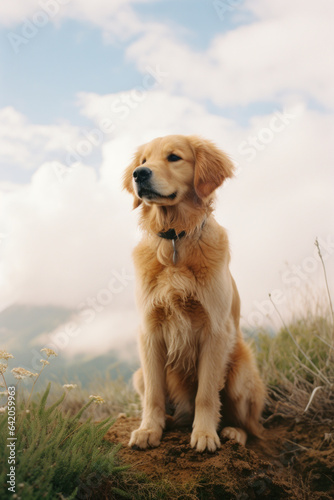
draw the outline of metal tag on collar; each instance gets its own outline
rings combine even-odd
[[[176,239],[172,239],[173,251],[173,264],[176,265],[177,258],[176,243]]]

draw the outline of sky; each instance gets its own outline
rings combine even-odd
[[[265,325],[280,326],[276,309],[287,319],[301,304],[311,309],[314,291],[324,287],[323,268],[313,241],[318,238],[330,285],[334,283],[333,110],[334,106],[332,50],[334,39],[332,24],[334,5],[330,0],[280,0],[177,0],[14,0],[0,3],[0,325],[1,345],[10,350],[50,346],[66,357],[99,355],[117,347],[124,351],[135,342],[138,319],[134,299],[134,273],[130,252],[140,237],[131,198],[121,190],[120,179],[137,146],[158,136],[177,133],[196,134],[212,140],[231,157],[237,167],[236,176],[218,191],[215,217],[228,231],[232,255],[231,268],[241,294],[243,327],[255,330]],[[22,328],[28,310],[31,328]],[[55,322],[55,311],[59,311],[59,323]]]

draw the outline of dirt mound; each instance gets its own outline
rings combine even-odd
[[[265,432],[265,440],[251,439],[245,448],[233,441],[223,441],[221,449],[214,453],[199,454],[189,446],[191,429],[173,429],[165,432],[161,444],[158,448],[141,451],[133,450],[127,447],[131,431],[138,427],[140,420],[136,418],[119,417],[107,434],[106,438],[114,443],[121,443],[120,456],[124,462],[132,465],[134,469],[145,474],[152,480],[157,481],[167,479],[173,483],[194,485],[190,498],[217,499],[236,499],[240,500],[253,499],[313,499],[324,500],[334,498],[334,475],[333,430],[327,426],[304,425],[293,422],[272,423]]]

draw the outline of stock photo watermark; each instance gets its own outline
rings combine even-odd
[[[16,425],[16,390],[15,386],[9,386],[8,389],[7,405],[8,407],[7,413],[8,415],[7,419],[8,427],[7,447],[8,449],[8,458],[7,460],[9,468],[9,472],[7,474],[7,479],[8,489],[11,493],[15,493],[16,483],[16,441],[17,439],[15,435]]]
[[[162,83],[164,79],[168,77],[169,73],[161,69],[159,65],[154,66],[156,67],[146,66],[145,73],[140,84],[127,93],[123,93],[118,97],[114,99],[109,108],[109,114],[100,120],[98,126],[88,131],[82,131],[82,135],[84,135],[84,139],[80,140],[74,147],[68,147],[64,165],[54,161],[53,168],[54,172],[58,180],[63,181],[67,175],[73,171],[83,160],[83,159],[91,154],[95,148],[101,147],[107,136],[113,133],[117,130],[117,123],[125,121],[130,116],[132,111],[137,109],[146,99],[149,91],[155,88]]]
[[[11,31],[7,34],[7,38],[15,54],[18,54],[21,48],[29,43],[39,32],[43,28],[54,18],[59,14],[61,7],[67,5],[72,0],[41,0],[38,2],[40,9],[36,10],[34,14],[29,18],[25,18],[19,28],[18,32]]]
[[[105,287],[100,289],[95,295],[88,297],[77,305],[74,319],[63,325],[60,330],[54,332],[49,335],[49,341],[46,346],[52,349],[57,353],[67,347],[71,339],[80,335],[83,326],[92,324],[100,313],[104,311],[106,307],[112,303],[114,296],[123,292],[130,283],[134,281],[134,275],[130,274],[123,268],[120,272],[117,270],[112,271],[112,275]],[[40,353],[35,349],[31,349],[32,356],[31,367],[36,370],[40,367]]]
[[[238,150],[239,154],[243,156],[247,156],[246,160],[249,162],[253,161],[259,151],[263,151],[268,145],[272,143],[276,135],[280,133],[288,127],[299,115],[297,108],[296,110],[285,110],[283,111],[275,110],[273,115],[270,119],[267,126],[260,129],[256,135],[251,135],[239,145]]]
[[[227,15],[228,15],[239,7],[243,2],[243,0],[213,0],[212,4],[216,13],[221,21],[225,20]]]
[[[243,159],[250,163],[254,161],[258,154],[264,151],[270,144],[274,142],[275,138],[288,127],[292,123],[301,116],[301,107],[296,106],[287,110],[273,110],[273,116],[270,118],[266,127],[262,127],[255,135],[250,135],[238,145],[236,155],[232,157],[235,168],[234,177],[238,176],[244,171]],[[222,187],[224,189],[234,179],[226,179]]]

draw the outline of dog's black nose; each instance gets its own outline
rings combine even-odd
[[[134,170],[133,175],[135,182],[140,183],[149,180],[152,174],[152,172],[149,168],[145,167],[139,167]]]

